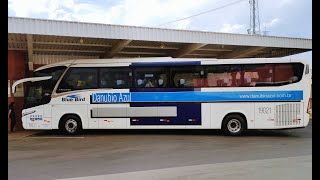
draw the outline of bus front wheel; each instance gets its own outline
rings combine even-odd
[[[72,135],[79,134],[82,128],[81,121],[77,116],[73,115],[68,115],[62,119],[62,124],[61,122],[60,128],[63,132],[65,134]]]
[[[227,135],[236,136],[242,134],[246,127],[246,122],[243,117],[237,114],[233,114],[226,116],[223,121],[222,128],[223,132]]]

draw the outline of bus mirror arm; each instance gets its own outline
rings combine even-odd
[[[16,89],[14,85],[12,88],[12,93],[14,94],[16,91]]]
[[[16,86],[17,86],[22,83],[27,82],[34,82],[38,81],[47,80],[52,78],[52,76],[46,76],[42,77],[37,77],[27,78],[21,79],[17,81],[14,83],[13,82],[12,89],[12,93],[15,93],[16,91]]]

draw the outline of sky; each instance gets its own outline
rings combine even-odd
[[[215,10],[195,17],[172,23],[167,23],[204,12],[235,2],[240,0],[8,0],[8,15],[15,17],[25,17],[47,19],[87,22],[108,24],[127,25],[154,27],[177,29],[205,31],[215,32],[236,33],[247,34],[247,29],[249,29],[250,17],[250,11],[249,0],[244,0],[230,6]],[[286,37],[305,38],[312,39],[312,4],[311,0],[258,0],[259,10],[260,27],[261,31],[265,31],[266,35]],[[289,57],[307,59],[312,65],[312,51],[295,55]]]

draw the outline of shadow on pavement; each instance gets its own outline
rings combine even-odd
[[[115,135],[200,135],[225,136],[221,130],[205,129],[129,129],[131,130],[125,129],[99,129],[94,130],[84,130],[78,135],[66,135],[57,130],[42,131],[31,136],[38,136],[75,136],[73,137],[82,136],[92,136]],[[248,130],[243,133],[244,134],[238,137],[249,136],[268,136],[273,137],[271,136],[278,137],[298,137],[301,131],[305,131],[305,128],[302,129],[282,130]]]

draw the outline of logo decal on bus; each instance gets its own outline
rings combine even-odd
[[[63,102],[67,101],[70,102],[85,101],[85,97],[82,98],[78,95],[69,95],[63,98],[62,99]]]
[[[80,98],[80,96],[78,95],[68,95],[67,98]]]
[[[43,120],[42,115],[30,115],[30,120],[33,121],[39,121],[37,120],[42,121]]]
[[[92,103],[116,103],[127,102],[131,102],[131,93],[93,93],[92,96]]]

